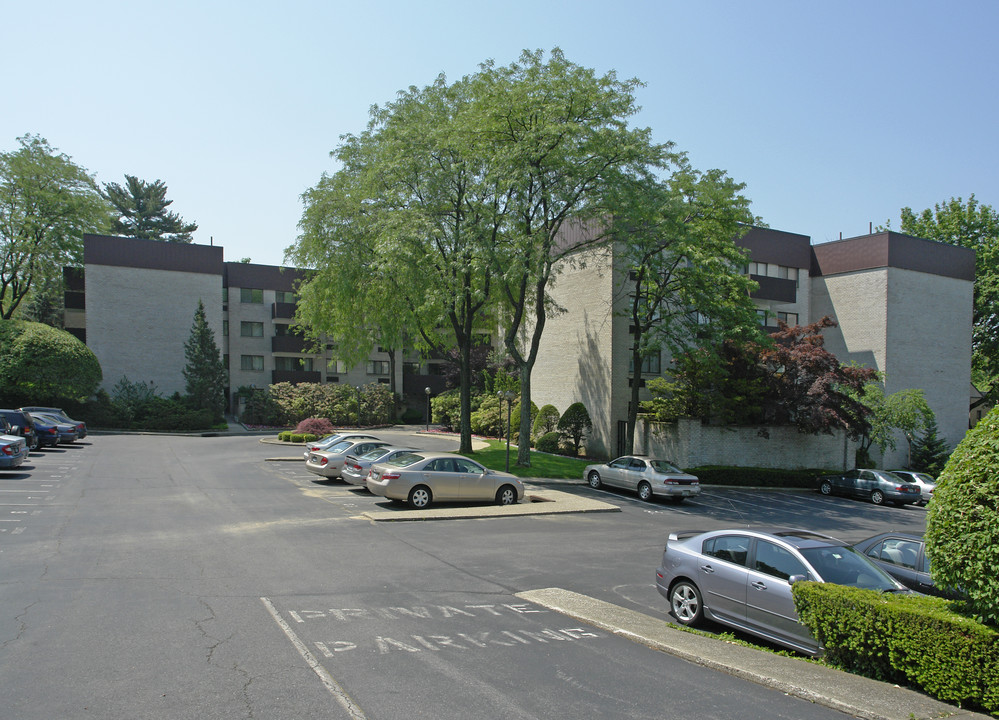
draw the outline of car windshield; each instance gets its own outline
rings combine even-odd
[[[920,480],[925,483],[930,484],[935,484],[936,480],[932,477],[924,473],[914,473],[913,475]]]
[[[338,453],[342,452],[348,448],[353,446],[356,443],[353,441],[341,441],[334,444],[327,448],[327,451],[331,453]]]
[[[682,473],[683,471],[668,461],[662,460],[650,460],[650,463],[655,470],[661,473]]]
[[[405,467],[424,459],[423,456],[413,453],[404,453],[391,459],[386,464],[398,467]]]
[[[895,591],[900,587],[892,578],[864,556],[849,546],[822,546],[802,549],[799,551],[825,582],[881,591]]]
[[[359,460],[374,460],[379,458],[387,454],[385,448],[375,448],[359,456]]]

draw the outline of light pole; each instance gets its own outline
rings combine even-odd
[[[512,401],[515,396],[514,392],[509,390],[496,392],[501,401],[505,400],[507,404],[507,418],[506,441],[506,472],[509,472],[510,466],[510,451],[511,429],[511,419]]]
[[[426,397],[426,432],[429,432],[429,425],[431,414],[430,397],[431,393],[431,389],[428,385],[424,390]]]
[[[361,386],[355,386],[357,397],[357,421],[359,430],[361,426]]]

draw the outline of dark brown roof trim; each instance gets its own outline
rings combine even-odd
[[[810,275],[815,276],[825,276],[871,269],[892,267],[965,280],[975,281],[975,254],[973,250],[944,243],[888,231],[820,244],[812,246],[812,261]]]
[[[223,247],[168,242],[130,238],[84,234],[84,264],[137,268],[221,275],[223,262]]]

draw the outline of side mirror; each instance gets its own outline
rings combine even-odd
[[[798,582],[808,580],[807,575],[797,574],[799,575],[791,575],[788,579],[788,583],[792,585]]]

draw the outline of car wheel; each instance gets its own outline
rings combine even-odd
[[[701,595],[696,585],[688,581],[677,581],[670,590],[670,604],[673,615],[680,624],[687,626],[693,626],[700,622],[703,617],[703,612]]]
[[[652,499],[652,489],[649,483],[643,481],[639,485],[637,490],[639,498],[644,501],[648,501]]]
[[[878,490],[871,491],[870,499],[872,503],[876,505],[880,505],[884,504],[885,497],[882,491]]]
[[[594,489],[599,489],[602,485],[602,483],[598,472],[594,470],[589,473],[588,478],[588,482],[590,487]]]
[[[831,495],[832,491],[832,486],[831,482],[827,481],[823,481],[820,485],[819,490],[821,494],[826,495]]]
[[[517,503],[517,493],[515,488],[510,485],[503,485],[497,492],[495,500],[497,505],[511,505]]]
[[[408,504],[415,509],[424,509],[430,506],[432,502],[432,495],[430,489],[422,484],[413,488],[410,492],[408,498]]]

